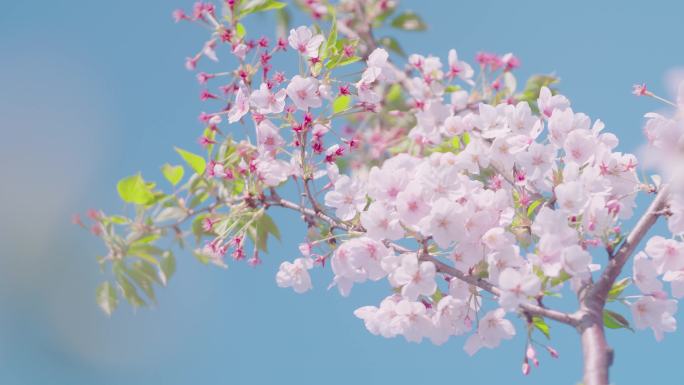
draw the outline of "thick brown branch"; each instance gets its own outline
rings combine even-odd
[[[587,297],[593,297],[605,303],[608,294],[613,284],[620,274],[625,264],[634,252],[637,246],[667,207],[667,203],[670,189],[668,185],[663,185],[660,190],[645,213],[639,220],[615,254],[614,258],[608,261],[608,265],[599,279],[587,292]]]
[[[612,259],[609,260],[606,268],[597,282],[587,288],[580,296],[580,322],[578,329],[581,335],[581,340],[584,358],[584,385],[609,385],[609,368],[613,360],[613,353],[606,342],[603,320],[603,312],[608,294],[618,276],[638,245],[666,208],[669,195],[669,186],[663,185],[654,200],[629,234]]]

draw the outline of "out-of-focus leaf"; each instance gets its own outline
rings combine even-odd
[[[238,14],[238,19],[253,13],[262,12],[270,10],[277,10],[286,7],[287,3],[271,0],[253,0],[246,2]]]
[[[184,174],[184,169],[182,165],[173,166],[167,163],[162,166],[162,172],[165,178],[175,187],[182,179]]]
[[[378,41],[381,45],[393,52],[401,56],[406,56],[405,52],[404,51],[397,40],[395,38],[388,36],[387,36],[380,38]]]
[[[176,262],[174,254],[170,251],[164,252],[160,261],[160,269],[161,273],[160,276],[163,283],[165,285],[167,284],[168,280],[172,277],[176,270]]]
[[[631,283],[631,278],[627,277],[626,277],[615,283],[609,291],[607,300],[610,301],[615,301],[621,294]]]
[[[237,23],[235,29],[236,37],[237,35],[238,39],[242,39],[246,34],[246,29],[242,23]]]
[[[200,156],[184,150],[176,147],[175,150],[198,175],[203,175],[206,168],[206,162],[204,158]]]
[[[349,95],[341,95],[336,98],[333,102],[333,113],[336,114],[340,112],[344,111],[348,109],[351,103],[351,96]]]
[[[148,184],[145,183],[140,173],[121,179],[117,184],[117,190],[121,199],[126,202],[144,205],[151,203],[155,198]]]
[[[179,207],[171,206],[173,207],[167,207],[163,208],[160,212],[155,218],[155,222],[163,222],[172,220],[177,221],[185,218],[187,214],[185,210]]]
[[[290,23],[291,17],[289,11],[285,8],[281,8],[276,11],[276,33],[279,38],[285,38],[290,28]]]
[[[633,331],[628,321],[625,317],[620,314],[613,311],[607,310],[603,310],[603,318],[604,326],[611,329],[616,329],[625,328]]]
[[[392,27],[408,31],[422,31],[427,29],[427,25],[422,19],[419,15],[412,11],[405,11],[394,18],[391,23]]]
[[[117,282],[121,289],[123,293],[124,297],[132,306],[137,307],[145,306],[146,302],[141,298],[137,291],[135,287],[125,275],[123,267],[119,267],[118,270],[115,266],[115,273]]]
[[[534,316],[532,319],[533,324],[536,329],[537,329],[545,335],[547,339],[550,339],[550,329],[548,325],[543,318]]]
[[[118,297],[116,291],[110,282],[106,281],[99,285],[96,291],[96,300],[99,306],[107,315],[111,315],[118,305]]]
[[[535,210],[544,200],[540,198],[534,201],[528,206],[527,211],[527,217],[530,218],[531,218],[535,211]]]

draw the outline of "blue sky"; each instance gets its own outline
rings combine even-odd
[[[74,0],[68,2],[20,1],[4,3],[0,15],[0,122],[2,155],[0,205],[0,384],[258,384],[289,383],[312,384],[420,383],[515,384],[574,384],[581,378],[580,348],[574,331],[552,324],[552,345],[561,352],[560,361],[541,356],[542,365],[527,378],[519,374],[525,339],[517,338],[494,351],[483,350],[472,359],[462,351],[463,338],[456,338],[440,348],[427,343],[418,345],[371,336],[351,313],[358,306],[378,303],[388,290],[383,282],[356,287],[350,298],[342,298],[334,291],[326,291],[330,271],[316,273],[314,292],[302,296],[276,287],[273,277],[281,260],[294,258],[305,228],[288,224],[282,244],[271,244],[272,251],[257,270],[235,263],[226,271],[201,265],[187,253],[179,253],[179,273],[159,295],[159,307],[136,311],[124,305],[110,320],[94,304],[94,289],[101,279],[95,257],[104,250],[97,240],[69,225],[70,213],[99,206],[109,213],[124,210],[113,188],[119,178],[139,171],[160,179],[159,166],[168,161],[178,162],[172,146],[193,147],[200,130],[195,117],[202,109],[194,76],[183,68],[183,59],[197,50],[204,40],[205,32],[187,25],[174,25],[169,15],[174,8],[192,6],[189,0],[95,2]],[[401,7],[418,11],[430,25],[428,32],[398,34],[406,51],[445,56],[449,48],[456,48],[463,59],[470,60],[477,51],[514,52],[523,62],[519,75],[554,72],[562,78],[561,89],[573,102],[573,107],[607,123],[607,129],[621,136],[623,151],[634,151],[641,142],[642,114],[661,106],[629,94],[632,83],[646,81],[655,92],[667,95],[665,72],[684,65],[680,27],[684,4],[657,0],[637,6],[615,1],[433,2],[406,0]],[[609,331],[609,341],[617,353],[611,376],[615,384],[671,382],[684,345],[684,333],[674,333],[657,344],[650,332]],[[280,212],[276,220],[296,224],[296,217]],[[270,19],[259,19],[264,34],[272,33]]]

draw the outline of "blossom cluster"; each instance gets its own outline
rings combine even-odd
[[[197,73],[201,101],[221,103],[221,107],[199,114],[204,129],[198,142],[206,149],[207,156],[176,150],[195,173],[172,194],[163,194],[139,175],[121,181],[117,189],[124,200],[138,205],[137,218],[108,217],[98,212],[91,216],[111,253],[100,263],[111,262],[118,286],[131,304],[144,304],[135,285],[153,299],[152,283],[164,284],[175,268],[172,255],[152,244],[168,232],[183,247],[183,222],[192,218],[192,232],[201,245],[194,251],[199,260],[226,267],[228,253],[237,261],[245,259],[254,267],[262,262],[258,253],[267,251],[268,239],[281,237],[278,228],[268,213],[274,206],[298,211],[309,229],[296,259],[282,262],[275,278],[277,285],[302,293],[312,289],[311,270],[329,267],[332,273],[330,287],[347,297],[355,284],[386,279],[390,293],[378,306],[363,306],[354,312],[372,334],[443,344],[451,337],[471,333],[463,345],[468,354],[497,346],[517,333],[511,318],[519,315],[528,329],[523,373],[529,372],[529,360],[538,365],[530,335],[535,328],[548,335],[546,300],[568,287],[574,295],[589,287],[624,243],[623,222],[633,217],[639,192],[656,193],[665,182],[656,177],[652,185],[638,177],[636,156],[618,151],[618,138],[584,113],[574,111],[568,98],[553,89],[554,77],[536,76],[518,93],[514,70],[521,64],[513,54],[478,53],[472,66],[451,48],[444,62],[438,56],[411,54],[402,64],[375,41],[369,32],[375,18],[383,20],[397,8],[395,2],[371,1],[361,16],[343,2],[338,10],[310,0],[306,5],[316,20],[331,21],[327,34],[319,27],[299,26],[272,42],[265,36],[249,41],[240,19],[251,12],[282,8],[282,3],[268,0],[250,8],[229,0],[221,14],[212,4],[197,2],[191,14],[175,11],[175,19],[209,26],[212,36],[185,62],[188,70],[196,70],[203,60],[235,63],[229,72]],[[652,327],[657,339],[676,328],[676,301],[664,294],[661,279],[671,283],[673,297],[684,296],[684,245],[680,240],[653,237],[633,263],[633,281],[643,295],[622,297],[626,284],[614,286],[608,299],[630,305],[637,328]],[[649,113],[645,131],[651,151],[648,159],[661,168],[667,183],[676,183],[679,169],[669,161],[681,154],[684,112],[682,95],[678,114],[671,118]],[[684,189],[674,189],[667,211],[669,229],[676,237],[684,233]],[[98,300],[108,313],[116,305],[117,293],[108,283],[98,291]],[[413,30],[422,23],[413,13],[398,15],[391,24]],[[299,71],[276,71],[272,65],[277,54],[299,64]],[[183,167],[166,165],[163,174],[175,188],[183,178]],[[340,67],[357,69],[350,79],[337,73]],[[247,127],[247,134],[238,140],[233,137],[238,125]],[[619,327],[630,327],[623,317],[611,311]],[[294,200],[283,199],[290,187],[300,192]],[[131,231],[124,237],[115,231],[120,224]],[[129,255],[142,260],[127,265]],[[556,358],[553,348],[543,345]]]

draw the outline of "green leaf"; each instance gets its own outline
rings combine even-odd
[[[198,175],[203,175],[206,168],[206,162],[204,158],[200,156],[176,147],[175,150]]]
[[[549,75],[533,75],[527,80],[525,88],[522,93],[516,96],[517,99],[521,101],[525,101],[529,103],[531,107],[536,110],[536,102],[539,96],[540,91],[542,87],[547,87],[559,81],[557,77]]]
[[[393,105],[399,103],[402,99],[402,88],[400,84],[396,83],[389,88],[389,89],[386,96],[387,103]]]
[[[634,331],[631,327],[628,320],[620,314],[609,310],[603,310],[603,318],[604,326],[611,329],[616,329],[625,328]]]
[[[248,230],[248,234],[259,250],[266,252],[268,252],[267,243],[269,234],[280,240],[280,234],[279,230],[270,216],[265,213],[261,213],[254,223]]]
[[[348,109],[351,103],[351,96],[349,95],[341,95],[336,98],[333,102],[333,114],[335,114],[339,113]]]
[[[537,207],[543,202],[543,199],[538,199],[534,201],[528,206],[527,213],[527,217],[531,219],[532,215]]]
[[[244,8],[240,10],[238,14],[238,19],[253,13],[262,12],[270,10],[277,10],[286,7],[287,3],[271,0],[252,0],[245,4]]]
[[[378,41],[381,45],[385,47],[391,51],[401,56],[406,56],[405,52],[404,52],[399,43],[395,38],[388,36],[387,36],[380,38]]]
[[[460,86],[456,85],[448,85],[444,90],[445,93],[452,93],[458,91],[462,89]]]
[[[116,272],[116,278],[119,285],[123,293],[124,297],[132,306],[137,307],[145,306],[146,305],[145,301],[141,298],[136,289],[134,285],[126,277],[123,272],[121,266]]]
[[[327,40],[320,59],[322,60],[328,57],[328,56],[332,56],[335,52],[335,48],[337,41],[337,23],[335,14],[333,12],[331,23],[331,29],[328,36]]]
[[[281,38],[285,38],[290,28],[290,22],[291,18],[290,14],[286,8],[281,8],[276,11],[276,25],[277,36]]]
[[[125,268],[127,275],[136,283],[138,287],[144,291],[148,298],[149,298],[154,302],[156,302],[156,298],[153,286],[154,282],[159,279],[153,267],[151,272],[145,267],[150,265],[142,261],[137,261]]]
[[[431,298],[435,304],[439,303],[439,302],[444,296],[442,292],[438,289],[437,289]]]
[[[242,39],[246,34],[246,30],[243,24],[241,23],[237,23],[235,28],[235,32],[238,39]]]
[[[550,340],[550,329],[548,325],[543,318],[534,316],[532,320],[534,327],[544,334],[548,340],[549,338]]]
[[[115,224],[122,225],[130,223],[130,219],[129,218],[117,215],[113,215],[105,219],[111,223]]]
[[[551,287],[554,287],[562,283],[563,283],[571,278],[572,277],[563,270],[561,270],[560,274],[556,277],[552,279],[551,278],[550,284],[551,282]]]
[[[170,251],[165,251],[160,262],[161,276],[162,280],[165,286],[171,277],[172,277],[176,270],[176,262],[174,254]]]
[[[631,283],[631,278],[627,277],[615,283],[609,291],[607,300],[612,302],[616,300],[620,295]]]
[[[107,281],[99,285],[96,291],[96,299],[99,306],[109,317],[118,306],[118,297],[116,291],[112,285]]]
[[[419,15],[412,11],[405,11],[394,18],[391,23],[392,27],[408,31],[422,31],[427,29],[427,26]]]
[[[184,169],[182,165],[174,166],[171,165],[167,163],[162,166],[162,172],[165,178],[175,187],[182,179],[184,175]]]
[[[140,173],[121,179],[117,184],[117,190],[122,200],[129,203],[133,203],[143,205],[147,204],[153,201],[155,197],[148,184],[145,183]]]

